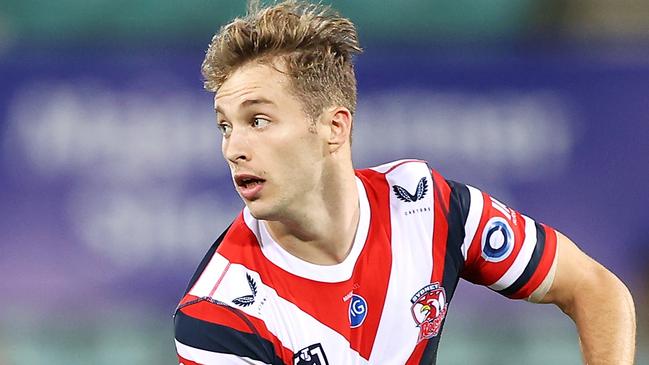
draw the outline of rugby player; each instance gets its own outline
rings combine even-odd
[[[584,359],[589,364],[632,364],[634,356],[635,318],[632,297],[623,283],[559,232],[516,211],[477,188],[449,180],[420,160],[399,160],[371,168],[355,170],[351,160],[352,129],[356,104],[356,83],[352,60],[361,50],[353,23],[327,7],[287,1],[267,7],[253,6],[245,18],[232,21],[213,37],[202,66],[206,89],[213,91],[218,127],[223,134],[222,153],[231,170],[233,184],[246,206],[209,250],[190,283],[175,313],[175,335],[178,358],[181,364],[434,364],[444,322],[459,278],[488,287],[505,297],[541,303],[554,303],[576,323]]]

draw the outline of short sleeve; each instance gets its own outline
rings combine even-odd
[[[219,237],[206,254],[192,278],[183,297],[174,314],[174,332],[176,351],[179,363],[183,365],[239,364],[272,365],[286,363],[294,355],[280,344],[260,319],[250,316],[238,309],[211,297],[199,294],[205,286],[200,282],[201,277],[221,277],[229,265],[228,261],[216,252],[230,229],[229,227]]]
[[[285,364],[276,354],[276,350],[272,339],[266,338],[262,323],[254,323],[254,319],[245,315],[242,311],[217,302],[199,298],[180,306],[174,317],[174,328],[176,351],[179,363],[184,365],[199,364],[207,365],[216,364]],[[292,354],[287,354],[288,359]]]
[[[532,300],[546,292],[553,278],[556,256],[556,233],[554,229],[512,209],[490,195],[471,186],[449,181],[453,194],[451,194],[451,204],[457,204],[462,214],[464,236],[460,249],[464,262],[464,267],[460,276],[473,283],[486,286],[507,297],[514,299],[529,299],[533,295]]]

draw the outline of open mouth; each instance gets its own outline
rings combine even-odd
[[[254,188],[257,185],[261,184],[266,181],[265,180],[255,176],[249,175],[236,175],[235,178],[236,185],[241,188],[248,189]]]
[[[247,189],[251,188],[258,184],[260,184],[265,180],[261,179],[244,179],[239,183],[238,184],[239,186]]]
[[[261,190],[263,189],[265,180],[253,175],[248,175],[243,174],[235,176],[235,182],[237,186],[237,189],[242,197],[250,202],[259,198]]]

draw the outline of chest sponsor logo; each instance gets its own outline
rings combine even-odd
[[[232,302],[236,305],[243,307],[247,307],[253,304],[257,295],[257,284],[253,278],[246,272],[246,277],[249,288],[250,288],[251,294],[238,297],[233,299]]]
[[[296,352],[293,358],[293,365],[329,365],[327,358],[323,349],[320,343],[316,343]]]
[[[445,289],[436,282],[428,285],[419,290],[411,299],[411,313],[416,324],[419,328],[418,343],[426,339],[434,337],[438,335],[443,321],[447,312],[447,306]]]
[[[367,315],[368,308],[366,300],[361,296],[357,294],[353,294],[350,299],[349,306],[349,320],[351,328],[355,328],[360,327],[363,323]]]
[[[399,200],[406,202],[415,202],[424,198],[428,191],[428,183],[426,177],[422,177],[417,185],[416,189],[414,194],[410,194],[410,192],[404,188],[396,184],[392,186],[394,192]]]

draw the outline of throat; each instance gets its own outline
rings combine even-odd
[[[360,218],[360,209],[357,204],[351,215],[344,219],[340,219],[340,214],[333,219],[325,219],[309,221],[298,226],[288,225],[278,221],[269,221],[265,222],[268,233],[275,242],[289,254],[309,263],[320,265],[334,265],[342,263],[350,254],[357,234]]]

